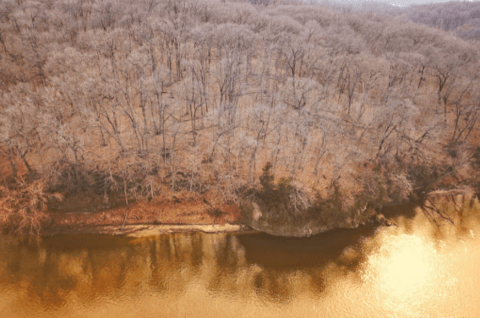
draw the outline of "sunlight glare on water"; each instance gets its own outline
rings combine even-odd
[[[434,282],[439,270],[437,254],[433,244],[415,235],[401,234],[397,236],[389,235],[382,233],[380,238],[383,242],[376,251],[369,256],[365,266],[366,270],[362,277],[366,283],[370,284],[375,293],[378,302],[383,302],[384,307],[386,307],[392,312],[398,312],[404,314],[414,315],[417,311],[419,314],[424,303],[431,301],[430,296],[435,286]]]
[[[382,245],[378,254],[372,255],[369,259],[368,265],[374,273],[370,277],[376,276],[375,283],[378,284],[377,288],[399,301],[403,302],[407,302],[418,296],[419,293],[426,289],[428,284],[431,280],[435,269],[434,263],[435,249],[429,244],[417,236],[404,234],[387,241]]]

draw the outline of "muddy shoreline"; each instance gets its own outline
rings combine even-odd
[[[242,224],[230,224],[225,224],[129,224],[124,226],[122,225],[96,225],[65,230],[59,230],[61,229],[47,231],[41,235],[45,237],[57,235],[68,235],[91,234],[136,237],[142,237],[153,236],[162,234],[181,233],[199,232],[208,233],[243,233],[247,232],[252,233],[258,232]]]

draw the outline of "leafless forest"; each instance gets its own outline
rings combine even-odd
[[[366,2],[360,4],[356,6],[338,5],[331,5],[334,9],[340,12],[373,12],[385,14],[395,17],[402,17],[412,22],[424,24],[428,26],[441,29],[448,32],[452,31],[463,39],[475,39],[480,40],[480,3],[477,1],[473,2],[465,1],[451,1],[446,3],[437,3],[418,5],[412,5],[408,7],[400,7],[382,3]]]
[[[149,200],[181,192],[200,196],[208,194],[221,200],[237,202],[246,190],[260,186],[259,176],[264,187],[288,184],[292,206],[300,211],[315,201],[341,197],[341,210],[368,205],[374,206],[402,202],[429,189],[474,183],[480,160],[478,122],[480,111],[480,45],[473,30],[478,26],[480,7],[477,3],[457,3],[468,9],[464,24],[449,28],[409,11],[407,15],[338,9],[319,4],[253,1],[190,0],[46,0],[2,0],[0,7],[0,223],[17,222],[24,229],[36,230],[46,216],[48,207],[81,193],[98,198],[105,208],[116,200],[127,204],[140,200]]]

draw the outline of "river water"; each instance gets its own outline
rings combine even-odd
[[[44,239],[38,244],[21,243],[2,237],[0,247],[0,317],[254,317],[480,317],[480,219],[473,215],[458,219],[455,226],[444,224],[437,227],[420,212],[413,216],[396,219],[398,227],[377,228],[366,226],[353,230],[338,230],[307,238],[281,238],[260,234],[224,234],[182,233],[140,238],[97,236],[58,236]]]

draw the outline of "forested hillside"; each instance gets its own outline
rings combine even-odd
[[[337,4],[325,2],[328,6],[340,12],[370,12],[378,14],[385,14],[396,17],[402,17],[413,22],[422,24],[448,32],[452,31],[463,39],[469,40],[473,39],[480,40],[480,1],[450,1],[445,3],[434,3],[418,5],[414,4],[406,7],[400,7],[385,3],[369,2],[364,2],[357,4]]]
[[[413,5],[395,13],[401,12],[404,17],[413,22],[423,24],[446,31],[452,31],[464,39],[471,39],[480,40],[480,2],[458,1],[453,1],[445,3],[440,3],[421,5]]]
[[[256,188],[262,175],[265,189],[271,185],[289,191],[293,216],[319,200],[342,200],[335,208],[353,218],[368,205],[373,207],[402,202],[425,190],[473,182],[479,161],[477,120],[480,113],[479,44],[427,26],[395,18],[367,13],[340,13],[323,5],[291,4],[254,5],[250,3],[214,0],[150,0],[128,1],[81,0],[15,1],[5,0],[0,3],[0,122],[1,216],[3,223],[14,222],[35,227],[32,215],[49,207],[61,207],[60,197],[72,198],[82,192],[107,207],[112,203],[150,200],[177,192],[215,196],[218,200],[237,202],[247,189]]]

